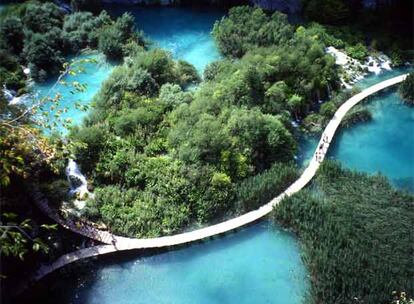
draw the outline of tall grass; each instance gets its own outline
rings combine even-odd
[[[407,291],[411,298],[414,293],[414,197],[407,193],[395,190],[383,176],[371,176],[342,169],[337,163],[327,162],[322,165],[315,180],[309,188],[291,197],[284,199],[273,211],[272,218],[283,225],[292,229],[298,234],[304,249],[303,257],[312,275],[312,303],[390,303],[392,291]]]

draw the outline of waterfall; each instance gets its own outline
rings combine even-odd
[[[369,56],[367,61],[365,64],[369,72],[375,73],[377,76],[381,71],[382,70],[391,70],[390,62],[389,58],[383,55],[384,56],[379,56],[376,58],[371,57],[373,56]]]
[[[92,195],[88,190],[87,186],[87,182],[86,178],[81,172],[78,165],[73,159],[69,159],[68,164],[65,171],[66,171],[66,175],[70,184],[70,194],[73,195],[77,196],[80,200],[84,200],[88,197],[91,197]]]
[[[2,90],[4,95],[7,100],[7,101],[11,101],[14,97],[16,93],[17,92],[11,91],[13,90],[8,90],[4,84],[3,86],[3,90]]]
[[[365,76],[367,72],[378,74],[383,70],[391,70],[391,60],[387,56],[383,54],[379,54],[374,56],[368,56],[366,61],[362,63],[355,59],[348,56],[346,53],[331,46],[330,46],[325,49],[325,53],[332,55],[335,59],[335,63],[343,67],[344,73],[341,77],[341,81],[342,85],[346,88],[351,88],[351,85],[360,80]]]
[[[5,85],[3,85],[3,87],[2,91],[9,105],[15,105],[24,104],[28,99],[29,98],[29,94],[26,94],[16,97],[16,91],[7,89]]]

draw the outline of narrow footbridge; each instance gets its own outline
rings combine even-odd
[[[392,86],[401,82],[406,78],[406,74],[379,83],[370,87],[355,95],[342,104],[326,127],[322,135],[317,148],[308,166],[299,178],[282,193],[263,206],[258,209],[232,219],[210,226],[189,232],[169,236],[153,238],[143,239],[130,238],[117,236],[110,233],[98,230],[87,223],[79,225],[63,220],[52,211],[48,206],[47,202],[38,195],[35,199],[41,210],[64,227],[80,234],[107,244],[82,249],[62,256],[52,263],[40,267],[33,278],[35,282],[50,273],[68,264],[82,259],[115,252],[135,249],[158,248],[190,243],[234,230],[247,224],[252,223],[270,213],[275,206],[285,197],[293,194],[304,188],[315,175],[317,170],[325,157],[330,144],[342,120],[349,110],[365,98],[379,91]]]

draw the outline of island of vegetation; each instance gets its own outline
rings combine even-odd
[[[345,24],[349,14],[344,7],[342,17],[332,16],[333,20],[321,20],[315,12],[318,3],[329,12],[329,5],[340,0],[324,5],[317,1],[305,1],[306,23],[292,26],[284,14],[247,6],[234,7],[214,26],[212,34],[224,59],[209,64],[201,76],[189,62],[174,59],[168,51],[152,47],[135,25],[134,17],[127,13],[115,19],[88,1],[72,1],[73,12],[68,14],[52,2],[27,1],[0,12],[0,82],[4,94],[0,94],[0,158],[2,253],[2,271],[11,287],[25,268],[28,273],[41,262],[53,260],[56,256],[84,245],[86,241],[57,227],[32,207],[31,187],[38,184],[57,213],[61,212],[62,202],[74,200],[68,193],[69,184],[64,173],[68,159],[74,159],[88,179],[90,195],[76,198],[86,201],[85,207],[64,216],[94,223],[116,234],[137,238],[169,235],[220,221],[258,208],[285,190],[300,174],[295,162],[301,132],[316,134],[321,132],[341,104],[358,91],[354,89],[343,90],[347,75],[326,50],[331,45],[362,62],[386,44],[381,38],[367,47],[362,34],[350,35]],[[383,177],[370,177],[341,169],[336,163],[323,164],[317,178],[309,189],[283,201],[272,217],[297,232],[305,252],[304,258],[312,275],[312,296],[315,303],[387,303],[393,290],[412,291],[409,282],[414,270],[409,262],[411,249],[409,223],[413,216],[413,196],[393,189]],[[48,80],[52,76],[76,74],[82,70],[63,63],[71,57],[81,53],[86,49],[96,50],[118,64],[93,100],[91,110],[82,124],[70,127],[67,137],[54,133],[53,122],[38,122],[39,114],[46,116],[41,109],[9,104],[4,92],[14,91],[16,96],[29,92],[27,73],[36,82]],[[355,106],[341,123],[345,127],[369,120],[372,114],[363,106]],[[382,50],[387,51],[396,66],[411,58],[403,42]],[[413,74],[401,85],[400,94],[410,104],[413,100]],[[75,91],[84,91],[82,84],[75,84]],[[58,102],[58,95],[43,102]]]

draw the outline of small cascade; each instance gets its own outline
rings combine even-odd
[[[12,90],[8,90],[4,84],[3,86],[3,90],[2,90],[4,95],[6,99],[6,100],[10,102],[14,97],[16,94],[16,92]]]
[[[68,164],[66,168],[66,173],[68,180],[70,184],[70,191],[69,193],[77,198],[74,203],[77,208],[82,209],[85,205],[85,200],[89,197],[93,197],[93,194],[88,191],[87,185],[87,181],[85,176],[81,172],[77,163],[73,159],[69,159]]]
[[[342,51],[335,48],[335,47],[330,46],[325,49],[325,53],[332,55],[335,59],[335,63],[343,67],[344,72],[341,78],[341,82],[344,88],[351,88],[352,84],[362,79],[368,72],[377,75],[383,70],[391,70],[391,61],[386,55],[382,54],[377,55],[373,56],[368,56],[366,61],[363,63],[353,58],[352,58]]]
[[[382,72],[380,71],[382,70],[391,70],[390,61],[386,56],[379,56],[376,58],[371,57],[373,56],[369,56],[368,59],[365,64],[369,72],[374,73],[377,75]]]
[[[17,93],[13,90],[8,90],[4,84],[2,90],[3,94],[8,102],[9,105],[18,105],[23,104],[28,100],[29,96],[29,94],[25,94],[17,97],[16,95]]]

